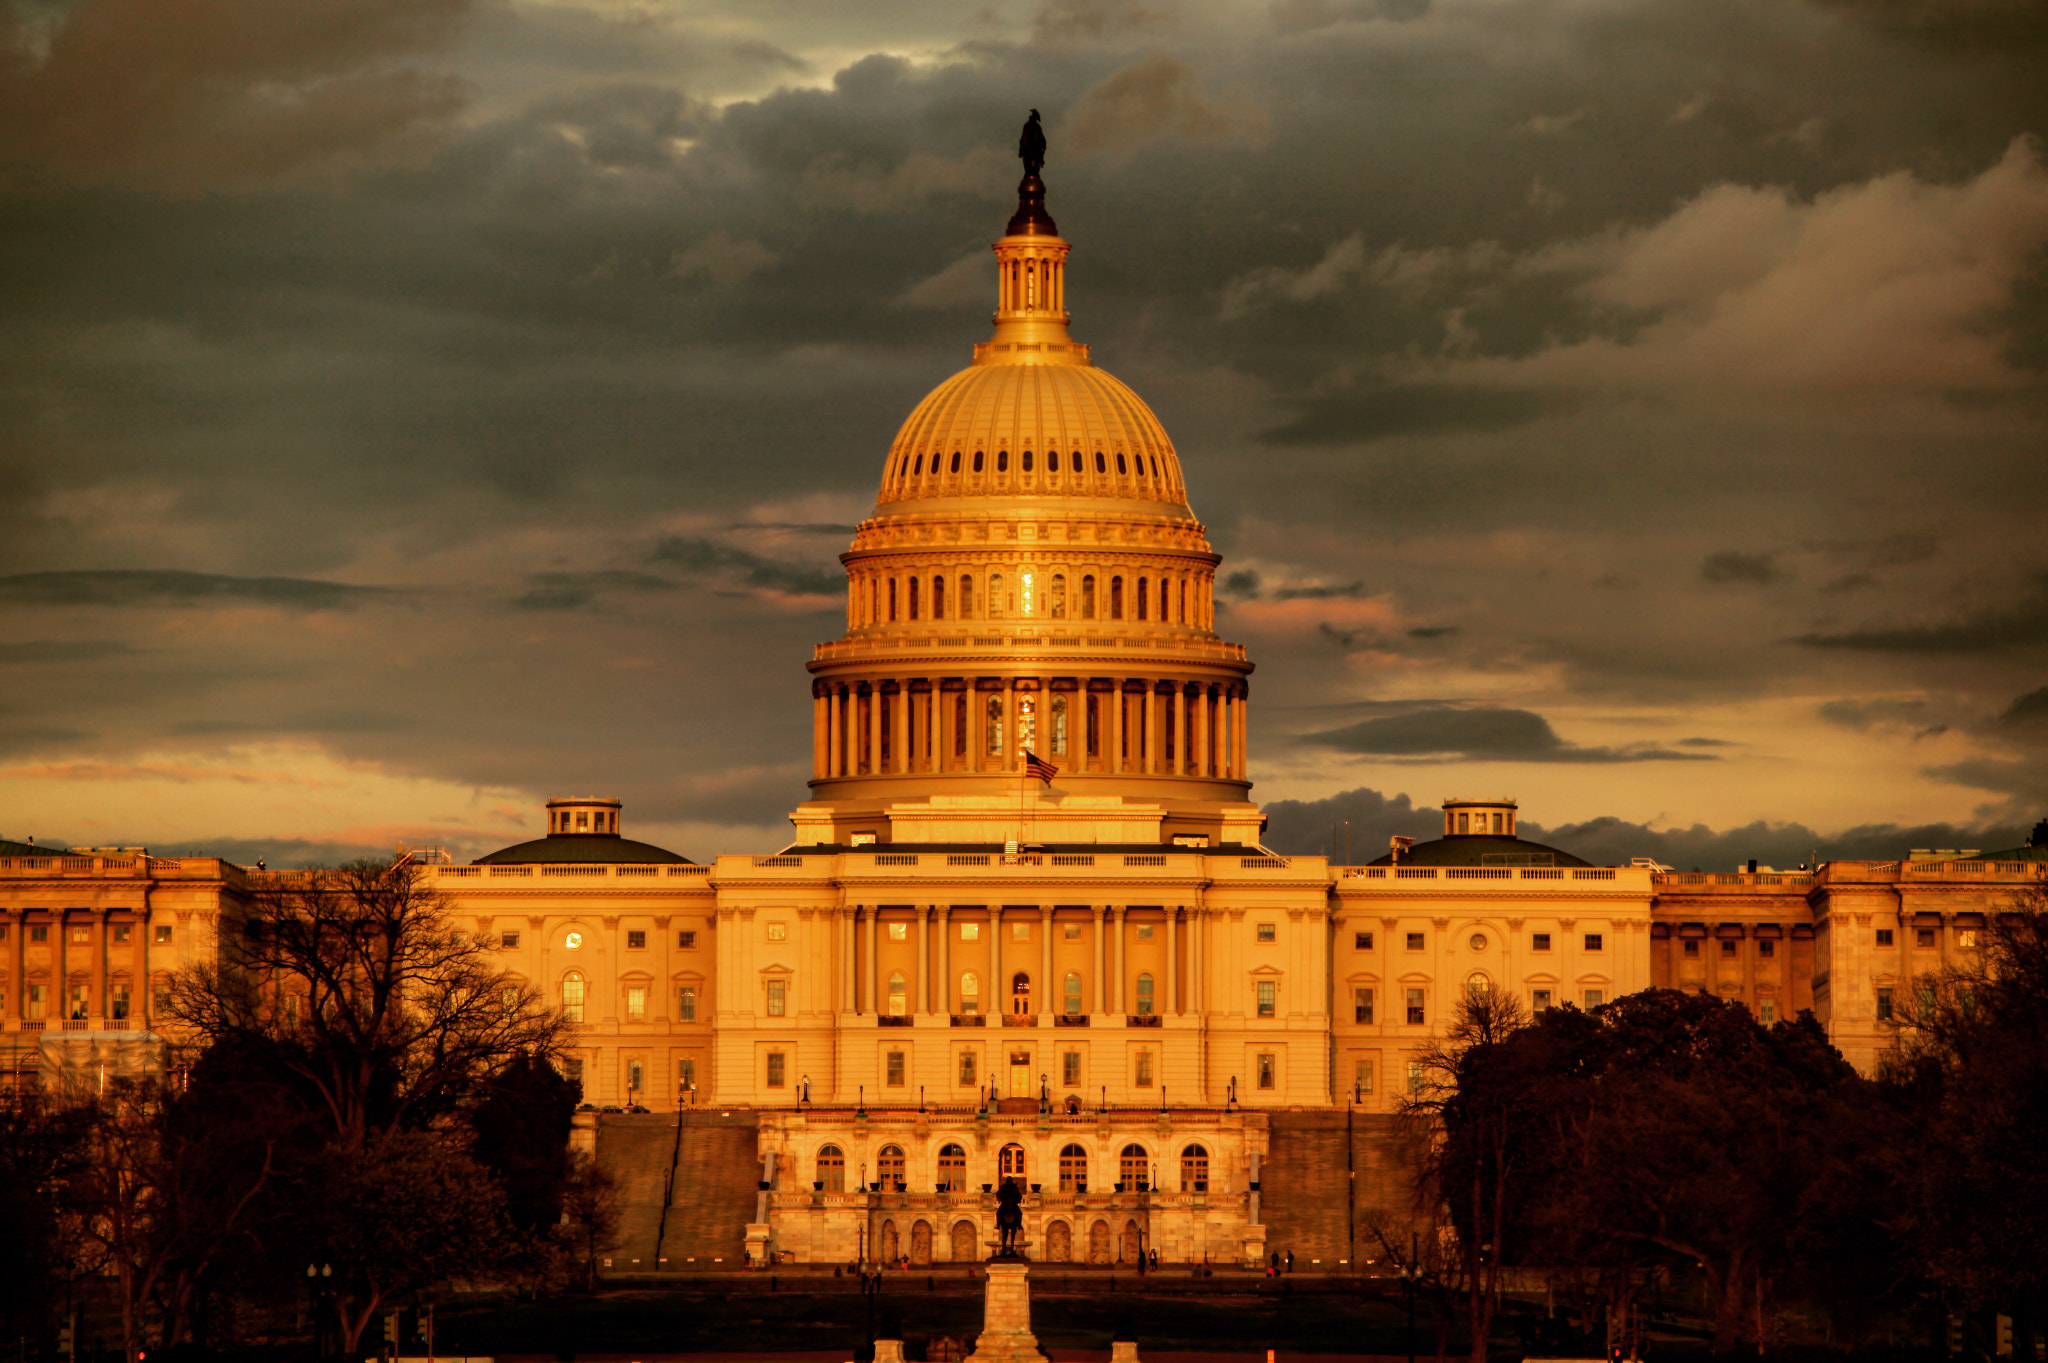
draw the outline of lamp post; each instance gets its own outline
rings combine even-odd
[[[322,1309],[326,1285],[332,1274],[331,1264],[309,1264],[305,1269],[309,1287],[309,1298],[313,1315],[314,1351],[315,1358],[325,1358],[327,1354],[326,1320]]]

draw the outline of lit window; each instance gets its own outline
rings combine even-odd
[[[1406,949],[1412,951],[1422,951],[1425,947],[1425,934],[1418,932],[1408,932],[1406,936]]]
[[[583,934],[579,931],[571,931],[565,934],[564,941],[564,948],[572,951],[580,949],[583,943]]]
[[[975,1087],[978,1083],[977,1053],[972,1050],[963,1050],[958,1054],[957,1081],[960,1087]]]
[[[1777,1019],[1777,1009],[1775,999],[1765,998],[1759,1001],[1759,1020],[1766,1024],[1774,1023]]]
[[[1490,992],[1491,987],[1490,982],[1484,974],[1475,973],[1468,977],[1466,984],[1468,998],[1478,999],[1483,997]]]
[[[1406,991],[1406,1020],[1409,1025],[1422,1025],[1425,1021],[1425,991],[1421,988],[1411,988]]]
[[[1277,983],[1271,980],[1262,980],[1257,982],[1257,1017],[1275,1017],[1276,1011]]]
[[[1137,925],[1137,939],[1142,941],[1154,939],[1154,925],[1147,923]]]
[[[1070,941],[1077,941],[1081,939],[1082,933],[1082,925],[1078,923],[1063,924],[1063,939]]]
[[[768,1016],[777,1017],[786,1016],[787,984],[784,980],[777,979],[766,982],[766,1007]]]
[[[1355,1062],[1354,1081],[1356,1091],[1361,1094],[1371,1094],[1374,1090],[1374,1066],[1371,1060],[1362,1059]]]
[[[562,999],[564,1015],[570,1023],[582,1023],[584,1019],[586,985],[581,976],[573,974],[565,977],[562,984]]]
[[[1262,1090],[1271,1090],[1275,1088],[1275,1076],[1276,1072],[1275,1057],[1272,1053],[1259,1053],[1256,1059],[1257,1087]]]
[[[172,940],[172,928],[168,925],[156,925],[153,930],[153,941],[158,944],[169,944]]]
[[[646,934],[644,930],[629,930],[627,934],[627,949],[644,949],[646,945]]]
[[[901,972],[891,972],[888,981],[888,1015],[893,1016],[904,1016],[907,1010],[907,980]]]
[[[71,942],[75,944],[91,943],[91,926],[82,924],[72,926],[70,937]]]
[[[1547,952],[1551,950],[1551,933],[1533,933],[1532,942],[1532,950],[1539,952]]]
[[[1062,1053],[1062,1085],[1068,1088],[1077,1087],[1082,1081],[1082,1057],[1079,1051],[1070,1050]]]
[[[1071,1017],[1083,1013],[1082,1000],[1082,981],[1078,973],[1070,972],[1064,977],[1064,1012]]]
[[[129,984],[117,983],[111,986],[109,1017],[118,1020],[130,1017],[130,1006],[131,990]],[[287,994],[289,1022],[296,1027],[299,1020],[299,1005],[302,997],[296,993]]]
[[[1148,973],[1142,973],[1137,977],[1135,1005],[1137,1016],[1149,1016],[1154,1012],[1155,996],[1154,978]]]
[[[887,924],[889,941],[907,941],[909,923],[900,921],[892,921]]]
[[[1532,1003],[1534,1011],[1545,1011],[1553,1006],[1553,998],[1551,989],[1544,988],[1532,990]]]
[[[1603,935],[1596,933],[1589,933],[1584,936],[1584,949],[1589,952],[1597,952],[1603,950]]]
[[[696,1087],[695,1077],[696,1071],[696,1060],[686,1058],[678,1061],[678,1087],[679,1101],[688,1102]]]
[[[787,939],[787,924],[782,922],[771,922],[766,925],[766,940],[773,942],[783,941]]]
[[[905,1052],[898,1050],[893,1050],[886,1053],[886,1062],[885,1071],[887,1085],[894,1087],[902,1087],[905,1083]]]
[[[627,1087],[630,1094],[637,1094],[644,1086],[644,1070],[643,1063],[637,1059],[628,1061],[627,1068]]]
[[[1354,1022],[1358,1024],[1373,1024],[1374,1018],[1375,990],[1368,987],[1354,988]]]
[[[696,1017],[697,992],[694,987],[680,987],[678,994],[678,1020],[684,1022],[694,1021]]]
[[[961,999],[961,1010],[963,1014],[974,1014],[980,1010],[978,979],[973,972],[962,974],[960,987]]]
[[[1021,942],[1030,940],[1030,923],[1022,921],[1012,923],[1012,932],[1013,940]]]
[[[1372,932],[1354,932],[1354,949],[1358,950],[1367,951],[1374,949],[1374,936]]]
[[[1275,942],[1277,938],[1277,925],[1272,923],[1259,923],[1256,929],[1256,940],[1260,942]]]
[[[1601,1006],[1604,1002],[1604,991],[1600,989],[1586,989],[1584,993],[1584,1006],[1588,1011]]]
[[[979,932],[980,924],[973,922],[964,922],[959,925],[960,941],[975,941],[979,939]]]
[[[786,1086],[786,1071],[785,1054],[780,1051],[770,1051],[766,1057],[766,1087],[781,1088]]]
[[[1135,1076],[1134,1083],[1136,1087],[1148,1088],[1153,1086],[1153,1053],[1149,1050],[1139,1050],[1135,1057]]]
[[[126,943],[130,940],[131,930],[130,924],[118,924],[111,927],[112,939],[115,943]]]
[[[647,990],[645,986],[629,986],[626,992],[626,1013],[628,1021],[637,1021],[644,1020],[646,1010]]]
[[[1957,945],[1962,948],[1975,948],[1979,941],[1979,930],[1972,928],[1964,928],[1957,931]]]

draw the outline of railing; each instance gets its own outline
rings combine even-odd
[[[530,877],[533,873],[533,867],[526,865],[494,865],[489,868],[491,877]]]
[[[1616,876],[1615,870],[1611,868],[1575,868],[1572,872],[1572,880],[1579,881],[1614,880]]]
[[[878,853],[873,856],[873,864],[877,866],[915,866],[919,864],[919,855],[910,853]]]
[[[652,877],[660,874],[660,867],[652,865],[618,865],[613,868],[613,875],[621,877]]]
[[[1519,870],[1518,875],[1520,879],[1527,880],[1537,879],[1544,880],[1558,880],[1563,878],[1563,871],[1559,869],[1526,868]]]
[[[1405,879],[1436,879],[1438,874],[1437,868],[1400,867],[1394,867],[1396,878]]]
[[[1004,1014],[1002,1025],[1006,1028],[1032,1028],[1038,1026],[1038,1020],[1035,1015],[1025,1014]]]
[[[64,1031],[81,1031],[90,1030],[90,1020],[71,1018],[63,1020],[62,1027]]]
[[[1064,1013],[1054,1015],[1054,1022],[1056,1027],[1086,1027],[1090,1025],[1090,1017],[1085,1014],[1071,1014]]]
[[[1286,858],[1263,856],[1245,856],[1239,858],[1241,869],[1287,869],[1290,864]]]
[[[539,869],[543,877],[577,877],[606,876],[611,868],[604,865],[588,865],[544,865]]]
[[[1054,853],[1051,859],[1053,866],[1094,867],[1096,857],[1092,854],[1064,854]]]
[[[1164,867],[1166,863],[1166,854],[1124,854],[1123,863],[1125,867]]]
[[[947,866],[989,866],[991,858],[989,854],[974,854],[948,853],[947,858]]]
[[[685,865],[670,865],[666,867],[666,875],[671,877],[684,876],[707,876],[712,869],[709,865],[693,864]]]
[[[478,877],[483,874],[484,868],[479,866],[441,866],[434,869],[437,878],[465,878]]]
[[[1513,879],[1513,871],[1505,868],[1481,867],[1446,867],[1445,876],[1449,879]]]
[[[768,856],[755,856],[751,858],[752,866],[759,868],[802,868],[805,859],[799,855],[770,855]]]

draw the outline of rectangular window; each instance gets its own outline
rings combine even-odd
[[[892,941],[907,941],[909,924],[902,921],[892,921],[887,924],[888,938]]]
[[[686,950],[696,948],[696,931],[692,930],[678,931],[677,938],[677,948]]]
[[[1141,1050],[1136,1053],[1134,1086],[1142,1088],[1148,1088],[1154,1085],[1153,1068],[1153,1053],[1149,1050]]]
[[[1425,934],[1420,932],[1408,932],[1406,936],[1406,949],[1410,951],[1422,951],[1425,946]]]
[[[627,935],[627,949],[646,949],[646,932],[642,930],[628,930]]]
[[[154,941],[159,944],[169,944],[172,940],[172,927],[168,925],[155,925],[153,933]]]
[[[903,1087],[905,1082],[905,1052],[898,1050],[893,1050],[886,1053],[886,1062],[885,1071],[887,1085],[894,1087]]]
[[[1588,952],[1598,952],[1603,950],[1603,935],[1596,933],[1590,933],[1584,935],[1584,950]]]
[[[112,941],[118,944],[125,944],[130,940],[131,930],[130,924],[118,924],[111,927]]]
[[[1362,1095],[1374,1093],[1374,1068],[1371,1060],[1358,1060],[1355,1065],[1354,1083],[1356,1092]]]
[[[644,1064],[639,1060],[628,1060],[626,1077],[628,1094],[636,1094],[644,1088]]]
[[[520,942],[520,934],[516,931],[509,931],[500,933],[500,944],[502,949],[517,949]]]
[[[1739,943],[1732,939],[1721,939],[1720,944],[1722,957],[1734,957],[1738,955],[1739,949]]]
[[[1875,945],[1882,947],[1890,947],[1894,945],[1894,930],[1890,928],[1880,928],[1875,930]]]
[[[583,1060],[579,1057],[564,1057],[564,1078],[580,1087],[583,1076]]]
[[[1354,1022],[1360,1024],[1372,1024],[1374,1020],[1375,990],[1369,987],[1359,987],[1354,989]]]
[[[46,986],[31,982],[27,987],[26,1001],[27,1017],[32,1020],[45,1018],[46,1012]]]
[[[786,1087],[785,1054],[780,1051],[770,1051],[766,1058],[766,1087],[781,1088]]]
[[[786,981],[778,979],[767,981],[767,1015],[773,1017],[786,1016]]]
[[[1689,957],[1698,957],[1700,942],[1695,939],[1685,939],[1682,944],[1682,955]]]
[[[1957,943],[1959,947],[1967,949],[1977,947],[1979,939],[1979,930],[1972,928],[1957,929]]]
[[[1079,941],[1082,936],[1082,925],[1077,923],[1062,924],[1064,941]]]
[[[692,1022],[696,1020],[697,992],[694,987],[683,986],[678,990],[678,1020],[684,1022]]]
[[[771,922],[766,925],[766,940],[773,942],[785,941],[787,937],[787,924],[782,922]]]
[[[1149,923],[1137,924],[1137,939],[1143,941],[1153,940],[1154,935],[1154,925]]]
[[[974,1087],[978,1085],[977,1052],[970,1050],[963,1050],[958,1054],[957,1081],[960,1087]]]
[[[1259,1053],[1256,1058],[1257,1087],[1262,1090],[1271,1090],[1275,1088],[1275,1056],[1271,1053]]]
[[[1551,933],[1533,933],[1532,942],[1532,949],[1537,952],[1547,952],[1551,950]]]
[[[1931,928],[1918,928],[1916,932],[1916,947],[1930,949],[1936,947],[1936,930]]]
[[[1584,993],[1584,1006],[1588,1011],[1604,1004],[1604,991],[1599,989],[1586,989]]]
[[[685,1058],[678,1061],[678,1084],[679,1100],[687,1102],[696,1088],[696,1064],[694,1059]]]
[[[1538,1012],[1547,1010],[1553,1006],[1553,995],[1550,989],[1545,988],[1532,990],[1532,1002],[1533,1010]]]
[[[1876,989],[1876,1018],[1887,1021],[1893,1019],[1894,1015],[1893,992],[1891,988],[1880,988]]]
[[[1013,941],[1024,942],[1030,940],[1030,926],[1028,922],[1019,921],[1012,924],[1012,933]]]
[[[1069,1088],[1078,1087],[1081,1082],[1081,1052],[1069,1050],[1062,1054],[1062,1085]]]
[[[110,1017],[117,1020],[126,1019],[130,1016],[130,1002],[131,992],[130,985],[118,983],[111,986]],[[297,1018],[299,995],[293,994],[288,996],[292,1007],[292,1021],[296,1024]]]
[[[84,924],[76,924],[71,928],[70,941],[74,944],[89,944],[91,940],[91,926]]]
[[[1770,939],[1759,939],[1757,943],[1757,952],[1760,958],[1771,958],[1775,956],[1775,941]]]
[[[960,935],[960,941],[978,941],[980,924],[972,922],[964,922],[959,925]]]
[[[1421,988],[1411,988],[1406,991],[1406,1020],[1409,1025],[1423,1025],[1425,1021],[1425,991]]]
[[[1259,923],[1256,928],[1257,942],[1275,942],[1277,938],[1277,926],[1273,923]]]
[[[645,986],[629,986],[626,992],[626,1013],[628,1021],[639,1021],[644,1020],[646,1010],[647,990]]]
[[[1354,950],[1369,951],[1374,949],[1374,934],[1369,931],[1354,932]]]
[[[1407,1068],[1408,1078],[1408,1091],[1412,1094],[1418,1094],[1422,1092],[1424,1087],[1424,1068],[1421,1062],[1410,1061]]]
[[[1276,1013],[1276,1003],[1277,987],[1276,982],[1269,980],[1257,981],[1257,1017],[1274,1017]]]
[[[44,943],[48,941],[48,925],[31,925],[29,929],[29,942],[34,943]]]
[[[1766,998],[1759,1001],[1759,1020],[1766,1024],[1774,1023],[1777,1019],[1777,1007],[1774,999]]]

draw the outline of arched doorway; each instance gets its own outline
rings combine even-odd
[[[1072,1235],[1070,1226],[1065,1221],[1055,1220],[1047,1225],[1045,1258],[1051,1262],[1070,1262],[1072,1258]]]
[[[1023,1147],[1017,1143],[1003,1146],[999,1152],[998,1173],[1000,1182],[1016,1181],[1020,1186],[1028,1182],[1027,1174],[1026,1153]]]
[[[932,1228],[929,1222],[919,1219],[912,1226],[910,1257],[914,1265],[928,1265],[932,1263]]]
[[[1143,1252],[1142,1234],[1136,1221],[1132,1219],[1126,1221],[1121,1241],[1119,1258],[1121,1262],[1134,1263],[1138,1261]]]
[[[1019,1015],[1025,1015],[1031,1013],[1031,983],[1028,974],[1020,971],[1013,976],[1011,988],[1011,1013]]]
[[[963,1219],[954,1223],[950,1235],[950,1258],[956,1262],[971,1262],[978,1258],[975,1227],[971,1221]]]
[[[1090,1227],[1089,1240],[1088,1263],[1107,1266],[1111,1261],[1111,1232],[1107,1221],[1098,1220]]]

